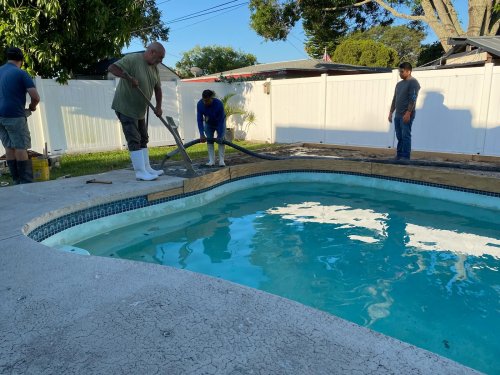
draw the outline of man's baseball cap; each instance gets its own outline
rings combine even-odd
[[[22,52],[21,49],[20,49],[16,47],[11,47],[6,50],[6,52],[8,60],[21,61],[23,61],[24,57]]]

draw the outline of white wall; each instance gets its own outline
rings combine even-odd
[[[244,134],[248,140],[283,143],[288,142],[318,142],[345,145],[355,145],[387,148],[395,146],[394,127],[386,120],[398,75],[396,70],[391,73],[307,78],[266,81],[271,86],[269,95],[264,90],[265,81],[226,84],[215,83],[166,82],[162,84],[164,114],[173,117],[185,142],[199,137],[196,121],[196,105],[204,89],[211,88],[221,97],[230,92],[237,94],[230,100],[255,113],[255,124],[249,124],[240,116],[234,116],[228,120],[228,125],[236,127],[237,135]],[[417,104],[417,114],[413,127],[413,149],[431,151],[500,156],[500,67],[488,64],[484,67],[421,71],[415,71],[413,75],[420,81],[421,89]],[[41,153],[46,141],[50,153],[85,152],[126,148],[119,122],[110,108],[116,81],[70,81],[68,85],[60,85],[51,80],[37,79],[36,83],[42,99],[39,109],[28,120],[32,138],[32,149]],[[176,143],[158,118],[151,114],[149,123],[150,146],[169,145]],[[5,152],[0,145],[0,155]]]
[[[369,74],[352,76],[345,76],[327,77],[325,135],[322,142],[326,143],[380,147],[384,148],[393,146],[394,129],[387,119],[396,80],[397,73],[385,73],[373,75]]]

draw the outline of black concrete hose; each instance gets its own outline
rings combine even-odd
[[[365,162],[370,162],[384,164],[396,164],[401,165],[424,166],[444,168],[452,168],[468,170],[473,170],[495,172],[500,172],[500,166],[495,166],[468,165],[463,163],[452,163],[433,161],[415,160],[401,161],[397,161],[393,159],[378,159],[368,158],[364,159],[354,158],[336,158],[316,156],[285,156],[281,157],[267,154],[254,152],[231,142],[223,139],[222,143],[231,147],[239,151],[254,157],[266,160],[278,160],[301,159],[328,159],[352,161]],[[180,152],[179,147],[177,149],[167,154],[162,161],[161,167],[163,170],[164,164],[167,160]],[[185,150],[186,149],[201,142],[199,138],[183,144]],[[216,138],[207,138],[207,141],[212,141],[215,143],[219,143]]]

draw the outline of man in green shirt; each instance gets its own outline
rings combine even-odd
[[[155,92],[156,107],[154,112],[158,116],[162,116],[162,96],[161,83],[157,66],[165,56],[165,49],[159,42],[152,42],[143,53],[137,53],[129,54],[108,67],[108,71],[121,79],[115,92],[112,107],[121,123],[128,147],[132,163],[137,179],[148,181],[153,180],[164,173],[163,170],[153,170],[150,165],[147,144],[149,140],[145,116],[148,106],[145,100],[137,88],[139,88],[150,99]]]

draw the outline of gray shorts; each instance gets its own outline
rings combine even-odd
[[[31,138],[26,117],[20,117],[12,118],[0,117],[0,139],[4,148],[24,149],[25,150],[31,148]]]

